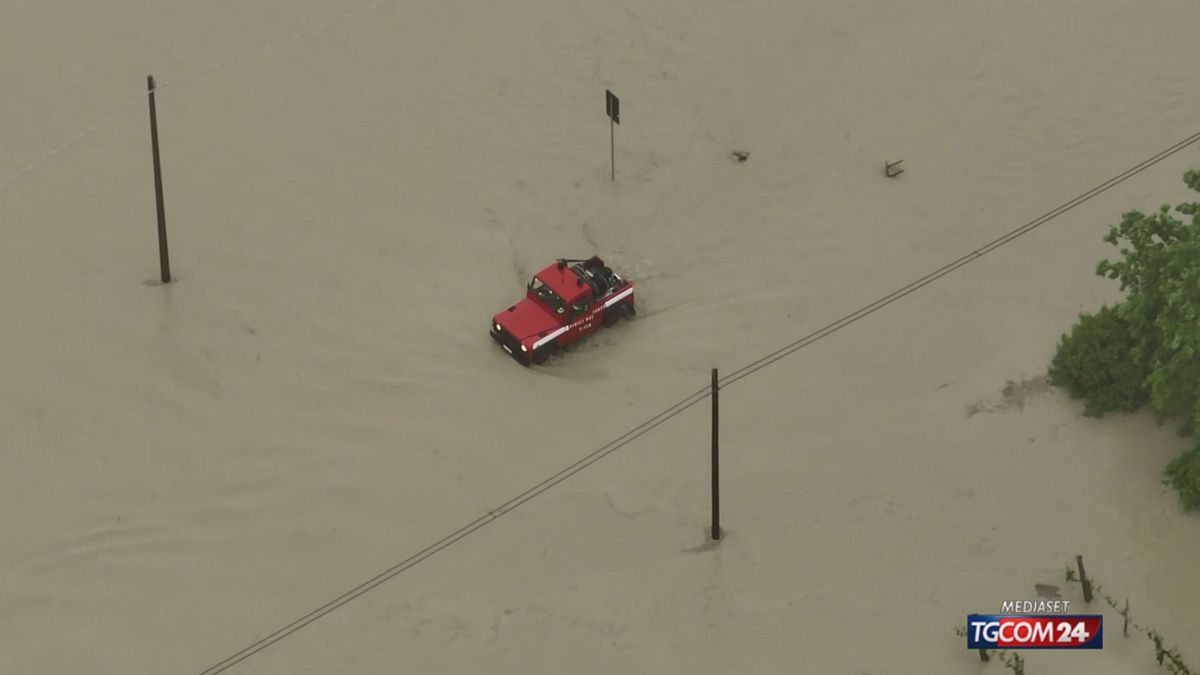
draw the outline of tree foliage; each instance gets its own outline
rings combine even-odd
[[[1050,383],[1066,388],[1072,397],[1083,399],[1086,415],[1098,417],[1109,411],[1131,412],[1145,404],[1149,398],[1147,382],[1149,371],[1145,358],[1136,358],[1137,346],[1128,322],[1117,309],[1105,306],[1095,315],[1082,314],[1070,334],[1063,336],[1049,371]]]
[[[1192,509],[1200,509],[1200,446],[1174,459],[1167,467],[1167,478],[1164,482],[1176,489],[1185,508]]]
[[[1158,417],[1182,417],[1184,432],[1193,432],[1200,424],[1200,202],[1189,202],[1172,207],[1168,204],[1149,214],[1134,210],[1123,214],[1120,224],[1111,227],[1104,240],[1118,248],[1119,258],[1098,263],[1096,274],[1118,281],[1126,299],[1112,308],[1104,307],[1094,315],[1082,315],[1070,334],[1063,336],[1050,368],[1051,380],[1085,402],[1085,413],[1098,416],[1111,411],[1131,411],[1148,402]],[[1172,462],[1168,469],[1169,483],[1178,489],[1186,507],[1200,509],[1200,447]],[[1200,193],[1200,170],[1189,170],[1184,176],[1185,185]]]

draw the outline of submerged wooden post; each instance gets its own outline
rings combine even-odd
[[[1085,602],[1090,604],[1092,600],[1092,589],[1091,584],[1086,575],[1081,554],[1076,556],[1077,565]]]
[[[148,75],[147,79],[154,177],[156,202],[161,281],[168,284],[171,280],[166,229],[164,199],[157,124],[155,97],[156,85],[153,75]]]

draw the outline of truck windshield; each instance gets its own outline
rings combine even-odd
[[[531,289],[538,298],[550,309],[557,314],[565,314],[566,310],[566,304],[562,298],[539,279],[535,278],[532,282]]]

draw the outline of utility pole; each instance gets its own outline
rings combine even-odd
[[[719,496],[719,455],[718,451],[719,429],[719,399],[718,369],[714,368],[711,371],[712,428],[711,433],[711,470],[712,512],[711,536],[714,541],[719,540],[721,535],[719,520],[720,511]]]
[[[168,284],[171,280],[166,228],[164,199],[158,135],[155,97],[156,85],[153,75],[148,75],[147,79],[151,135],[156,204],[161,281]]]

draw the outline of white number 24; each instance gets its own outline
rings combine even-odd
[[[1059,633],[1057,642],[1069,642],[1071,639],[1081,643],[1088,639],[1084,622],[1080,621],[1072,622],[1063,621],[1058,623],[1057,627]]]

